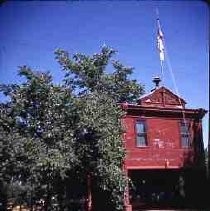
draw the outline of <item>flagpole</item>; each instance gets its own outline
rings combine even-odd
[[[157,45],[159,51],[160,65],[160,69],[162,84],[164,81],[164,58],[165,60],[164,56],[165,58],[164,51],[164,45],[163,32],[162,32],[160,23],[159,14],[158,8],[156,8],[156,13],[157,19],[156,17],[157,25],[157,43],[158,47]]]
[[[187,122],[185,116],[184,108],[184,104],[182,103],[178,89],[173,71],[171,65],[170,60],[168,55],[164,38],[163,33],[161,27],[159,16],[159,12],[158,8],[156,8],[157,24],[158,33],[157,36],[158,46],[160,62],[161,75],[162,79],[162,83],[163,83],[164,77],[164,66],[165,54],[167,58],[166,62],[172,77],[172,80],[174,84],[175,91],[178,97],[180,105],[181,105],[182,115],[183,121],[185,126],[187,126]]]
[[[163,61],[161,59],[160,64],[161,68],[160,66],[161,74],[161,79],[163,86],[164,84],[164,76],[163,65]]]

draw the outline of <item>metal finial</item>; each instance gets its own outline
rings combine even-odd
[[[157,76],[153,78],[153,82],[155,83],[155,88],[158,88],[159,86],[159,82],[160,84],[161,80],[159,76]]]

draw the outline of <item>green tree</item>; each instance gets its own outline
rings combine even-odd
[[[132,75],[133,71],[133,67],[127,67],[123,65],[118,61],[112,59],[116,51],[108,47],[103,47],[100,53],[95,54],[91,56],[79,53],[75,54],[70,57],[69,52],[59,49],[55,52],[56,58],[65,72],[65,77],[64,81],[66,86],[67,86],[75,93],[79,96],[82,95],[94,92],[94,91],[101,92],[105,93],[116,102],[135,102],[144,92],[144,86],[139,84],[138,84],[136,80],[131,80],[130,76]],[[108,70],[110,69],[112,65],[113,70]]]
[[[91,56],[80,54],[74,54],[71,58],[65,50],[56,50],[56,58],[65,72],[65,76],[61,85],[54,85],[50,73],[36,72],[25,66],[20,68],[19,74],[25,78],[24,82],[20,84],[1,85],[1,90],[10,100],[1,105],[0,126],[0,155],[2,159],[0,173],[0,185],[11,190],[15,185],[18,193],[11,192],[15,202],[29,201],[32,205],[34,200],[43,198],[45,202],[45,210],[54,210],[52,199],[59,205],[58,210],[72,209],[68,203],[75,195],[77,184],[72,184],[75,178],[87,188],[87,177],[91,179],[91,188],[95,210],[123,210],[123,201],[126,179],[122,169],[125,153],[122,140],[122,131],[121,120],[123,113],[119,103],[128,102],[134,102],[143,92],[144,88],[135,81],[130,79],[133,69],[124,66],[118,61],[112,61],[115,51],[107,47],[102,47],[101,52]],[[103,197],[104,203],[101,207],[97,202],[98,196]],[[88,188],[82,190],[82,195],[86,196]],[[111,66],[113,70],[108,70]]]
[[[75,54],[70,56],[68,52],[60,49],[56,51],[56,58],[65,72],[64,86],[70,89],[78,98],[80,106],[80,121],[78,125],[78,129],[81,133],[78,138],[79,144],[76,148],[77,154],[79,154],[80,166],[84,172],[85,177],[91,173],[91,177],[94,182],[95,202],[98,195],[102,196],[105,202],[102,206],[94,208],[97,210],[123,210],[123,196],[125,188],[126,179],[122,169],[124,157],[125,153],[122,140],[122,133],[121,120],[123,113],[121,109],[118,105],[124,102],[135,102],[144,91],[144,87],[135,81],[130,79],[133,68],[123,66],[119,61],[111,60],[116,51],[107,47],[102,47],[101,52],[90,56],[82,54]],[[112,67],[114,70],[107,70]]]
[[[74,125],[77,118],[74,105],[72,106],[74,100],[69,91],[63,87],[54,85],[51,77],[49,73],[34,72],[25,66],[20,68],[19,74],[25,77],[25,82],[20,85],[2,85],[1,89],[11,100],[6,104],[8,112],[4,112],[1,118],[2,127],[8,127],[4,131],[8,137],[2,137],[3,146],[2,150],[11,153],[7,156],[2,154],[3,158],[9,163],[3,164],[8,172],[10,183],[18,182],[22,186],[26,186],[28,190],[21,194],[26,198],[31,194],[38,195],[38,198],[43,198],[46,202],[46,210],[50,210],[51,198],[57,194],[54,185],[60,177],[60,180],[66,176],[66,172],[77,163],[73,148],[74,136]],[[6,173],[2,167],[2,174]]]

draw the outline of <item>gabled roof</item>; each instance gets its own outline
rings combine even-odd
[[[185,107],[186,102],[185,101],[185,100],[180,97],[167,88],[163,86],[158,88],[147,94],[142,96],[138,101],[138,104],[141,105],[148,106],[163,107],[178,108]]]

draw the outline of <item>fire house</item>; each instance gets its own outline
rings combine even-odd
[[[130,180],[125,196],[126,211],[139,210],[147,206],[156,205],[179,206],[184,205],[188,206],[201,199],[205,181],[204,150],[202,136],[202,119],[207,111],[201,108],[197,109],[186,108],[186,102],[167,88],[163,86],[159,86],[160,80],[157,76],[153,81],[156,85],[154,89],[149,93],[141,97],[136,104],[123,103],[123,107],[126,113],[122,121],[125,129],[124,137],[124,141],[126,152],[126,157],[124,165],[124,169]]]

